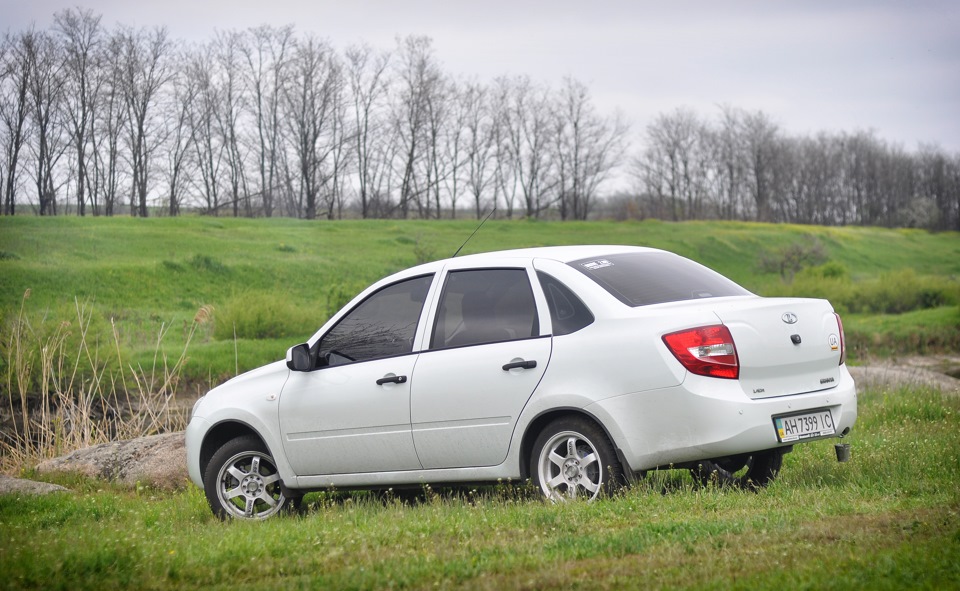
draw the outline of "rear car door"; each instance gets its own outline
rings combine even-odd
[[[540,317],[527,268],[508,267],[451,270],[445,276],[443,289],[432,321],[431,338],[417,360],[411,394],[411,417],[414,443],[423,468],[478,467],[496,465],[505,460],[513,431],[520,413],[539,383],[552,354],[550,336],[540,336]]]

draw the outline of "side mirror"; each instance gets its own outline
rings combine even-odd
[[[293,371],[304,372],[310,371],[314,369],[314,364],[307,344],[303,343],[289,348],[286,355],[286,364],[289,369]]]

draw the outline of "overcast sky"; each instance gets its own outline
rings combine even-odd
[[[212,39],[216,30],[242,29],[262,24],[294,24],[299,33],[312,33],[329,40],[338,50],[361,40],[381,49],[394,48],[396,35],[427,35],[433,39],[436,55],[447,73],[486,81],[503,74],[524,74],[557,88],[565,75],[588,84],[598,107],[608,113],[619,107],[632,123],[632,140],[639,142],[646,124],[657,115],[686,106],[704,117],[716,118],[719,104],[765,112],[790,135],[874,129],[880,138],[912,150],[927,142],[960,154],[960,0],[919,2],[869,1],[723,2],[575,0],[483,0],[474,2],[419,0],[0,0],[0,30],[49,29],[54,12],[79,5],[101,14],[107,28],[119,23],[140,27],[167,26],[173,38],[200,42]]]

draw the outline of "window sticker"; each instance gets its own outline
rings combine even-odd
[[[613,263],[605,259],[598,259],[600,260],[591,261],[581,264],[586,269],[592,271],[608,267],[612,267]]]

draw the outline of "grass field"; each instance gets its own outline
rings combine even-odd
[[[780,478],[760,493],[694,487],[688,475],[675,471],[655,473],[621,494],[590,504],[549,505],[525,488],[503,485],[478,490],[424,491],[413,501],[367,493],[313,493],[303,514],[276,518],[264,523],[219,522],[211,515],[199,488],[170,493],[149,489],[124,491],[98,481],[60,479],[76,492],[39,497],[0,495],[0,589],[497,589],[957,589],[960,577],[960,399],[935,392],[892,389],[860,392],[860,419],[848,440],[854,449],[850,463],[835,462],[831,440],[801,445],[786,457]]]
[[[0,217],[0,311],[6,324],[23,309],[39,339],[64,322],[77,325],[77,302],[91,312],[90,331],[110,350],[115,328],[126,364],[149,366],[157,353],[157,336],[164,330],[161,351],[172,358],[178,356],[199,310],[206,309],[208,322],[196,329],[183,372],[190,381],[210,383],[282,357],[288,347],[309,337],[325,319],[370,282],[418,262],[451,256],[476,227],[476,221],[362,221],[312,222],[288,219],[150,218]],[[911,353],[960,349],[960,234],[850,227],[840,228],[720,222],[574,222],[489,221],[464,249],[463,254],[507,248],[580,243],[640,244],[667,249],[704,263],[761,295],[795,295],[828,297],[845,316],[853,360],[870,354]],[[790,249],[820,253],[826,265],[782,274],[764,267],[764,261],[787,258]]]
[[[696,487],[686,472],[655,472],[629,490],[592,504],[548,505],[523,485],[506,484],[473,490],[422,491],[411,501],[398,494],[313,493],[303,514],[257,523],[220,523],[213,518],[198,488],[167,492],[141,487],[131,492],[105,482],[60,477],[73,492],[42,497],[0,495],[0,589],[318,589],[549,589],[689,588],[694,589],[952,589],[960,586],[960,400],[932,390],[862,390],[851,463],[836,463],[831,441],[801,445],[786,457],[780,479],[759,493]],[[164,381],[172,372],[197,389],[281,356],[289,345],[304,340],[335,310],[371,281],[412,264],[451,255],[476,226],[474,221],[391,221],[307,222],[294,220],[26,218],[0,218],[0,399],[11,414],[26,404],[33,387],[54,405],[77,404],[91,425],[101,385],[165,403]],[[960,235],[919,231],[723,223],[565,223],[493,221],[469,242],[463,253],[549,244],[618,243],[657,246],[699,260],[760,294],[828,297],[843,314],[853,357],[960,350]],[[13,449],[1,464],[27,470],[37,456],[57,454],[63,424],[55,415],[35,434],[50,445]],[[805,265],[788,265],[797,254],[809,259]]]

